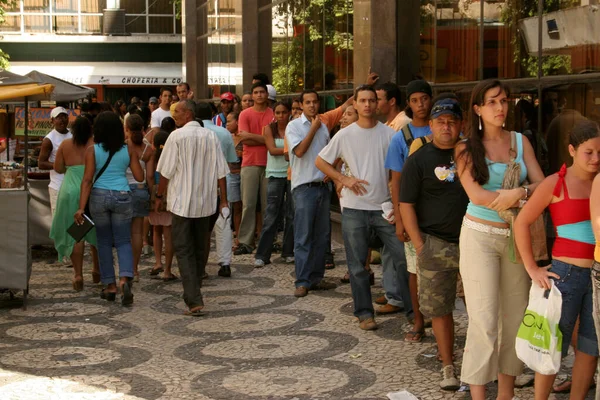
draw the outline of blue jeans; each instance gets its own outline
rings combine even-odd
[[[127,191],[117,191],[93,188],[91,194],[89,202],[91,215],[96,227],[98,256],[102,283],[108,285],[116,282],[112,251],[113,245],[117,250],[120,277],[133,277],[133,255],[131,243],[132,197],[131,193]]]
[[[285,200],[288,184],[287,178],[278,178],[268,177],[267,198],[267,208],[263,215],[263,225],[258,246],[255,255],[255,259],[259,259],[265,262],[265,264],[270,263],[270,259],[273,247],[273,242],[277,234],[278,226],[278,221],[281,214],[286,210],[286,221],[284,233],[284,249],[290,247],[289,242],[293,243],[293,233],[290,233],[292,228],[293,220],[290,220],[290,216],[287,208],[291,207],[291,200],[288,196],[287,203]],[[282,255],[286,256],[284,252]]]
[[[567,355],[568,348],[572,337],[577,320],[579,317],[579,325],[577,343],[577,350],[597,358],[599,354],[598,343],[593,316],[593,299],[592,276],[590,268],[583,268],[557,260],[553,260],[550,271],[555,273],[560,276],[560,279],[554,279],[555,284],[562,294],[562,305],[561,318],[559,324],[559,328],[563,335],[563,342],[562,353],[563,357]]]
[[[382,255],[382,260],[385,278],[390,286],[394,288],[394,293],[386,293],[386,297],[390,294],[390,304],[394,305],[404,303],[406,315],[412,314],[412,307],[408,282],[408,275],[404,252],[404,245],[397,239],[394,226],[388,223],[381,215],[381,211],[359,210],[344,207],[342,215],[342,228],[354,305],[354,315],[361,320],[372,317],[374,313],[369,280],[369,273],[365,268],[369,245],[370,231],[375,232],[385,246]]]
[[[132,196],[132,202],[133,218],[147,217],[149,215],[150,207],[150,196],[148,188],[145,184],[129,184]]]
[[[327,185],[315,184],[304,184],[293,189],[293,198],[295,207],[294,230],[294,244],[296,280],[295,287],[303,286],[307,288],[320,282],[324,278],[325,264],[325,254],[330,223],[329,209],[331,192]]]

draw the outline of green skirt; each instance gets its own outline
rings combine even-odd
[[[58,259],[62,261],[64,257],[70,257],[76,242],[66,231],[74,222],[74,215],[79,208],[80,194],[80,188],[84,173],[84,165],[68,166],[59,193],[55,212],[49,236],[54,242],[55,247],[58,253]],[[96,232],[94,227],[85,237],[84,240],[94,246],[96,246]]]

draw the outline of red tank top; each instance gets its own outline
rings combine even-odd
[[[589,198],[581,199],[571,199],[569,196],[565,179],[567,168],[564,164],[558,173],[559,178],[553,192],[554,197],[560,197],[561,191],[564,193],[563,200],[549,205],[550,214],[556,233],[556,239],[552,251],[552,257],[568,257],[584,259],[594,259],[595,241],[591,224],[590,203]]]

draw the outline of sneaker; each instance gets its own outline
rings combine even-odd
[[[256,268],[261,268],[265,266],[265,262],[263,260],[259,259],[255,259],[254,266]]]
[[[380,305],[384,305],[387,304],[387,300],[385,296],[386,295],[383,295],[375,299],[375,303]]]
[[[456,377],[455,369],[454,365],[446,365],[441,369],[442,377],[442,381],[440,382],[440,386],[442,390],[457,391],[460,387],[460,381]]]
[[[376,309],[376,313],[379,315],[384,315],[398,313],[404,310],[403,309],[402,307],[396,306],[390,304],[386,304],[381,306]]]
[[[294,296],[297,297],[303,297],[307,296],[308,292],[308,288],[307,288],[303,286],[297,286],[294,292]]]
[[[149,255],[151,254],[153,250],[151,246],[149,245],[144,245],[142,250],[142,254],[145,255]]]
[[[243,244],[240,244],[233,254],[236,255],[241,255],[250,254],[252,253],[252,249],[248,246]]]
[[[374,318],[367,318],[359,322],[359,328],[363,330],[368,330],[368,331],[372,330],[376,330],[378,327],[377,323],[375,322]]]
[[[323,279],[319,283],[311,285],[310,290],[329,290],[337,288],[337,286],[335,283],[327,281]]]
[[[292,256],[288,257],[285,257],[285,262],[289,264],[294,263],[295,263],[295,258]]]

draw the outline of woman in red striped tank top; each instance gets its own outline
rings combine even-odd
[[[573,159],[572,167],[562,166],[559,172],[548,177],[540,184],[515,221],[514,230],[517,245],[526,269],[534,284],[546,289],[550,288],[550,278],[562,294],[562,309],[559,327],[563,337],[562,355],[566,356],[578,318],[577,346],[572,373],[572,382],[570,399],[585,399],[596,370],[598,354],[598,342],[593,319],[593,297],[591,275],[591,268],[594,261],[595,242],[592,228],[590,212],[590,196],[593,181],[600,169],[600,129],[595,122],[584,120],[575,125],[569,136],[569,152]],[[530,232],[530,226],[542,213],[548,206],[557,237],[552,252],[552,266],[538,267],[533,256]],[[535,374],[535,399],[548,399],[556,375]]]

